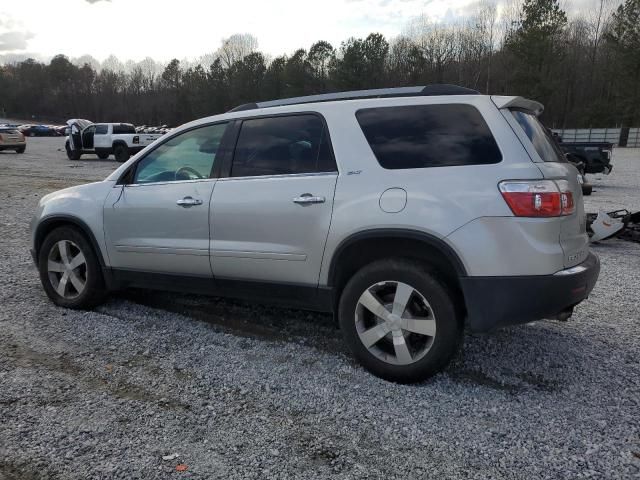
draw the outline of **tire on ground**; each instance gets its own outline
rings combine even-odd
[[[44,289],[49,298],[56,304],[63,307],[75,309],[90,309],[103,302],[107,294],[101,267],[96,254],[91,244],[83,233],[74,226],[63,226],[55,229],[46,236],[39,250],[38,259],[38,267],[41,281]],[[62,240],[70,240],[78,247],[84,256],[86,264],[86,282],[83,291],[75,298],[66,298],[57,293],[52,283],[48,269],[49,255],[55,244]]]
[[[122,163],[123,162],[127,161],[130,157],[130,155],[129,150],[127,146],[121,143],[114,145],[114,155],[117,161]]]
[[[341,294],[338,310],[339,321],[345,341],[358,361],[373,374],[387,380],[402,383],[412,383],[427,379],[445,368],[460,348],[462,341],[463,323],[460,309],[456,308],[454,293],[431,272],[426,265],[404,259],[386,259],[369,264],[357,272],[347,283]],[[355,318],[358,301],[365,290],[379,282],[394,281],[408,284],[420,293],[429,304],[433,312],[436,323],[436,333],[431,346],[425,355],[416,362],[406,365],[393,365],[382,360],[368,350],[361,341],[357,331]]]
[[[104,160],[108,158],[109,157],[109,153],[105,153],[101,152],[102,153],[97,153],[98,158],[102,160]]]
[[[26,146],[21,146],[23,147],[20,147],[15,150],[17,152],[15,153],[21,154],[25,152],[26,148]]]
[[[79,160],[81,156],[81,153],[77,150],[74,149],[72,150],[68,142],[65,145],[67,156],[69,160]]]

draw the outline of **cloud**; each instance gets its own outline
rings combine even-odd
[[[10,31],[8,32],[0,33],[0,51],[10,51],[23,50],[27,48],[27,41],[35,36],[31,32],[23,31]]]

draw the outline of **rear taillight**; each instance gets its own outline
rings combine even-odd
[[[515,215],[521,217],[554,217],[572,214],[575,210],[575,205],[569,182],[565,180],[554,181],[550,180],[534,180],[530,181],[504,181],[499,184],[501,194]]]

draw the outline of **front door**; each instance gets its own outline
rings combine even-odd
[[[248,119],[242,122],[231,167],[227,172],[227,178],[218,179],[211,201],[212,265],[216,279],[252,280],[312,286],[317,286],[322,257],[330,223],[337,172],[322,118],[313,114]]]
[[[209,259],[209,204],[216,180],[212,174],[221,142],[227,124],[223,123],[195,128],[170,138],[143,157],[137,162],[124,185],[115,185],[104,203],[104,221],[106,242],[112,268],[161,273],[212,277]]]

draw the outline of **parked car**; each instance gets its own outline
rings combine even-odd
[[[65,149],[70,160],[78,160],[82,154],[94,153],[101,159],[107,159],[112,153],[118,162],[124,162],[129,159],[131,155],[140,151],[159,138],[162,134],[143,134],[137,133],[133,125],[126,123],[99,123],[95,124],[87,120],[81,119],[73,119],[66,122],[69,126],[69,135],[65,143]]]
[[[607,175],[611,172],[612,168],[611,164],[613,148],[613,144],[608,142],[565,142],[560,138],[560,147],[566,154],[570,154],[575,160],[584,163],[584,174],[590,174],[603,173]]]
[[[591,292],[599,273],[599,259],[590,252],[577,170],[559,153],[537,117],[543,109],[539,103],[516,96],[486,96],[458,86],[438,85],[329,94],[244,105],[229,112],[183,125],[125,163],[103,181],[62,190],[41,198],[31,225],[32,252],[46,294],[59,306],[88,309],[102,302],[109,291],[129,287],[155,288],[248,298],[334,313],[354,356],[375,375],[397,382],[417,382],[443,369],[458,350],[465,325],[476,332],[546,318],[565,319]]]
[[[44,125],[22,125],[18,127],[20,132],[29,137],[44,136],[56,136],[57,134],[56,130],[50,126]]]
[[[26,140],[24,135],[19,131],[15,128],[11,127],[0,127],[0,151],[5,150],[15,150],[15,152],[20,154],[25,152],[26,148]]]

